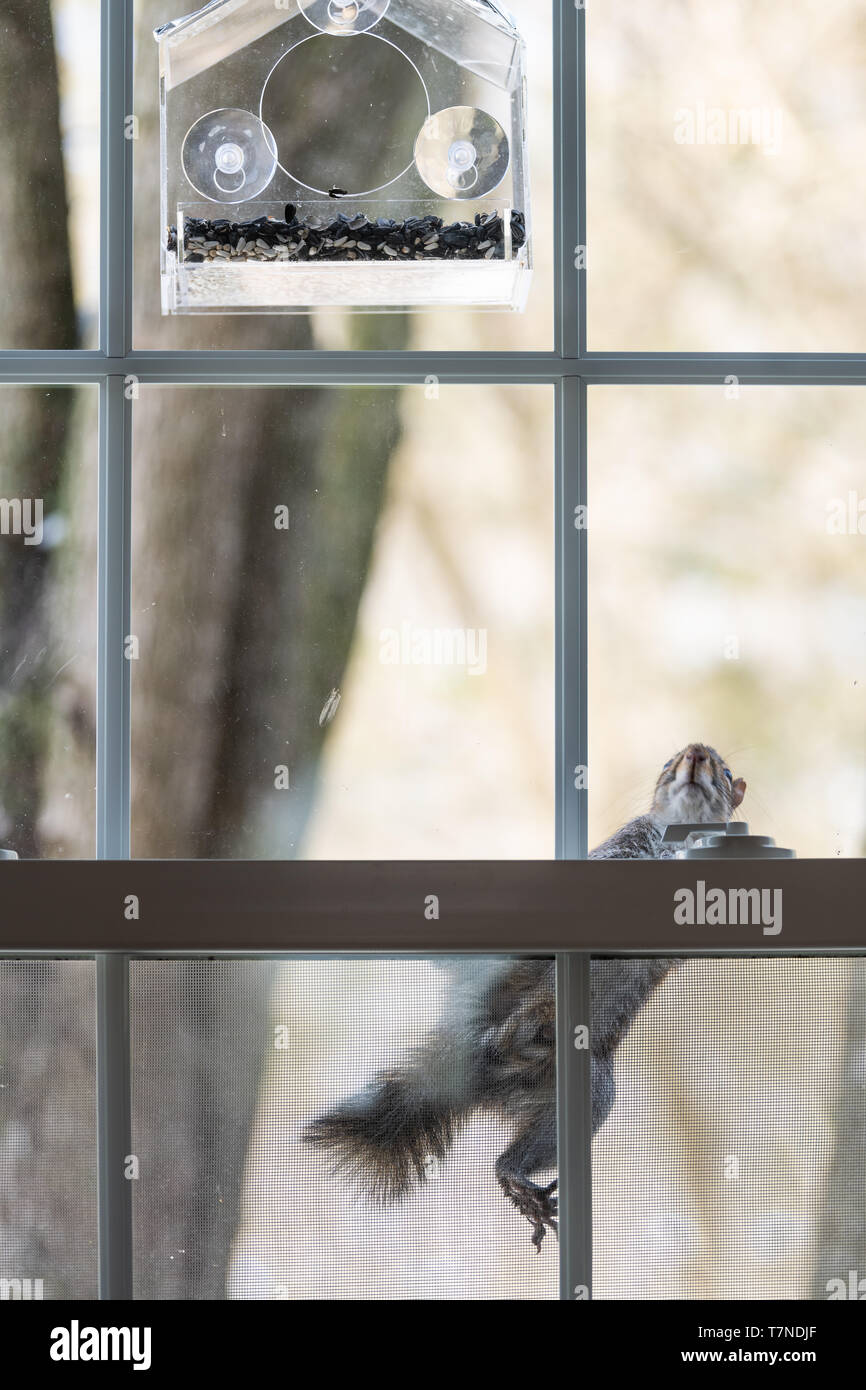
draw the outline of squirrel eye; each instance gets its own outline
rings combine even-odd
[[[732,774],[730,770],[726,768],[725,767],[724,772],[728,779],[732,781]]]
[[[663,771],[664,770],[665,770],[669,767],[670,767],[674,760],[673,759],[669,759],[664,765]]]

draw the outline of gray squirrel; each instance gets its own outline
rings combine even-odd
[[[452,978],[440,1020],[424,1041],[392,1068],[379,1072],[365,1088],[306,1125],[304,1141],[329,1154],[336,1169],[382,1205],[401,1200],[428,1176],[430,1161],[443,1161],[465,1120],[477,1109],[497,1113],[511,1123],[514,1138],[495,1162],[496,1177],[505,1196],[532,1225],[532,1243],[539,1251],[547,1229],[557,1230],[556,1180],[540,1187],[532,1176],[555,1167],[557,1154],[555,1082],[555,962],[549,958],[476,959],[468,956],[449,963]],[[747,789],[710,745],[693,742],[666,763],[657,781],[649,813],[629,822],[589,854],[589,859],[668,859],[676,852],[661,841],[667,824],[729,822]],[[591,962],[592,1135],[606,1120],[615,1101],[614,1054],[637,1014],[678,961],[670,958],[619,959]]]

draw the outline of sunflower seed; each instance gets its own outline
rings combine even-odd
[[[334,261],[374,257],[415,260],[473,260],[503,258],[505,230],[501,213],[475,214],[473,222],[460,221],[445,225],[444,220],[431,214],[398,220],[390,218],[371,219],[361,212],[351,218],[341,211],[327,226],[323,220],[299,221],[295,207],[286,206],[286,221],[264,215],[243,223],[233,223],[226,219],[185,218],[181,240],[185,260],[193,264],[197,254],[201,261],[226,260],[268,262],[296,259]],[[512,212],[510,219],[512,244],[516,251],[526,244],[526,219],[522,213]],[[169,251],[179,252],[178,230],[169,227],[166,244]],[[357,232],[373,239],[358,239],[350,234]],[[292,220],[289,231],[289,208]]]

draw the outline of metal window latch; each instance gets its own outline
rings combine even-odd
[[[770,836],[750,834],[749,824],[742,822],[700,824],[686,823],[667,826],[662,837],[662,843],[677,845],[675,858],[690,859],[786,859],[797,858],[794,850],[777,846],[774,839]]]

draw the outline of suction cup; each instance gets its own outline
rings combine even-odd
[[[389,8],[390,0],[298,0],[301,11],[310,23],[317,29],[325,33],[351,35],[371,29],[381,20]]]
[[[272,133],[257,116],[245,110],[225,108],[208,113],[195,122],[184,139],[182,150],[183,168],[189,183],[202,197],[215,202],[238,203],[257,197],[272,180],[277,166],[277,147]]]
[[[481,198],[502,183],[509,166],[510,154],[508,137],[497,119],[475,107],[451,107],[433,113],[422,128],[415,145],[415,162],[421,178],[434,193],[450,199]]]

